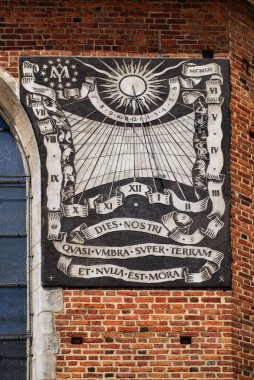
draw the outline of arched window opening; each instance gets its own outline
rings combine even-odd
[[[29,378],[28,373],[29,344],[30,336],[29,327],[28,266],[27,254],[28,238],[28,220],[27,203],[30,178],[25,173],[24,167],[19,147],[8,126],[0,116],[0,376],[2,380],[24,380]]]

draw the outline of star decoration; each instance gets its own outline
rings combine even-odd
[[[52,88],[56,88],[59,90],[63,90],[66,88],[70,88],[74,86],[78,81],[77,77],[79,73],[76,67],[76,64],[72,64],[73,61],[71,59],[57,58],[51,58],[47,62],[40,65],[39,75],[43,78],[43,82],[48,85]]]

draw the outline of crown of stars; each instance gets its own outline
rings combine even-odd
[[[75,64],[70,64],[70,59],[59,58],[54,59],[50,59],[45,63],[43,63],[40,67],[39,73],[42,78],[43,82],[47,85],[57,90],[62,90],[74,86],[77,81],[77,77],[79,73]]]

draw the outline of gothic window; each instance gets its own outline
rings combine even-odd
[[[19,147],[8,126],[0,116],[0,378],[3,380],[23,380],[28,379],[28,353],[30,336],[29,332],[28,303],[28,266],[27,259],[28,243],[27,234],[28,228],[27,197],[29,186],[29,177],[25,175],[24,167]]]

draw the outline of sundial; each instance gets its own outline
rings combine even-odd
[[[34,127],[40,153],[42,172],[42,211],[43,285],[48,286],[87,286],[226,287],[230,285],[229,202],[229,78],[228,60],[222,60],[72,57],[22,57],[20,61],[21,99]]]

